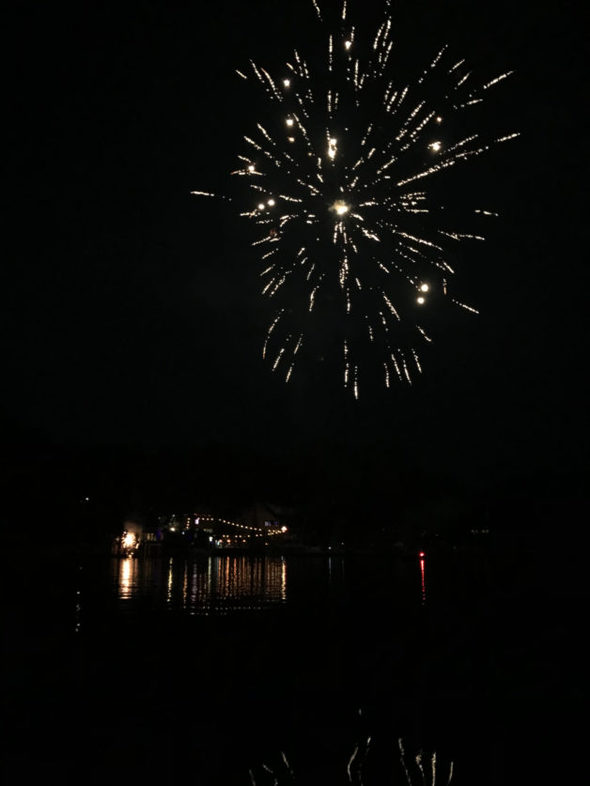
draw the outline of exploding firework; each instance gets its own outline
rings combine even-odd
[[[513,133],[487,139],[474,132],[457,136],[445,127],[461,128],[462,122],[449,123],[449,119],[484,101],[487,91],[510,75],[509,71],[476,86],[464,60],[453,60],[444,46],[413,81],[398,83],[390,73],[394,47],[390,2],[386,0],[386,14],[373,38],[359,35],[344,1],[333,24],[324,16],[319,2],[312,0],[317,22],[326,27],[326,46],[319,64],[295,50],[278,76],[252,61],[247,69],[236,71],[241,79],[257,83],[267,97],[269,110],[244,139],[247,145],[233,174],[248,184],[241,215],[251,219],[261,232],[253,244],[261,253],[261,292],[275,304],[263,347],[263,355],[288,382],[304,345],[311,344],[318,354],[337,353],[341,360],[344,386],[358,399],[361,377],[369,367],[376,369],[388,388],[396,379],[410,383],[415,372],[421,372],[419,346],[432,341],[432,314],[440,311],[443,302],[477,313],[476,309],[453,295],[451,282],[454,272],[451,262],[458,242],[484,239],[481,233],[457,228],[444,201],[441,174],[518,135]],[[498,213],[472,205],[466,212],[471,219],[483,220]],[[193,194],[216,196],[202,190]]]

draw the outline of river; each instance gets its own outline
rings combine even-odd
[[[431,767],[435,750],[438,782],[445,784],[453,761],[453,784],[527,784],[550,772],[563,781],[581,727],[575,719],[588,700],[584,624],[587,596],[582,558],[518,548],[492,554],[484,549],[419,556],[250,557],[238,555],[123,559],[22,556],[9,572],[11,587],[6,623],[8,732],[7,783],[153,784],[240,784],[257,783],[290,782],[282,752],[301,784],[349,783],[363,757],[365,785],[408,782],[401,766],[399,739],[405,748],[412,784],[421,782],[413,757],[423,748],[422,767]]]

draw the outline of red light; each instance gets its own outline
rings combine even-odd
[[[423,551],[419,552],[419,558],[423,558],[425,557],[425,553]]]

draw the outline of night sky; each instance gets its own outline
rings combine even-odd
[[[142,2],[10,3],[7,28],[11,46],[7,70],[11,140],[4,152],[11,184],[4,192],[12,241],[3,255],[2,358],[4,382],[0,417],[13,442],[147,450],[217,451],[279,464],[287,475],[297,462],[332,456],[369,457],[374,464],[418,467],[429,473],[476,479],[517,477],[537,472],[578,475],[587,465],[587,315],[588,272],[586,232],[587,139],[584,23],[574,2],[545,8],[529,3],[396,2],[401,54],[422,66],[444,41],[485,77],[514,67],[517,73],[488,98],[487,116],[494,130],[523,134],[470,166],[501,218],[489,227],[487,243],[466,248],[460,286],[481,313],[441,324],[434,350],[425,356],[423,377],[389,391],[371,390],[356,404],[326,364],[299,369],[287,387],[260,358],[269,312],[259,286],[252,227],[220,203],[191,198],[191,189],[225,190],[243,136],[255,123],[248,86],[233,73],[251,57],[274,68],[296,44],[304,50],[315,41],[313,8],[300,0],[203,3]]]

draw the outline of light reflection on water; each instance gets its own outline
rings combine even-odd
[[[421,600],[423,606],[426,602],[426,592],[425,569],[425,561],[423,553],[420,553],[419,566],[420,564],[421,588]]]
[[[147,559],[129,558],[117,560],[114,577],[117,599],[124,603],[148,599],[171,609],[181,609],[190,615],[222,615],[234,611],[246,611],[259,610],[284,604],[287,600],[288,584],[287,560],[283,557],[252,558],[247,556],[211,556],[203,560],[191,561],[176,557],[170,557],[162,562]]]
[[[119,599],[126,600],[132,598],[137,589],[138,561],[134,558],[122,559],[119,563],[119,575],[118,579],[119,595]]]

